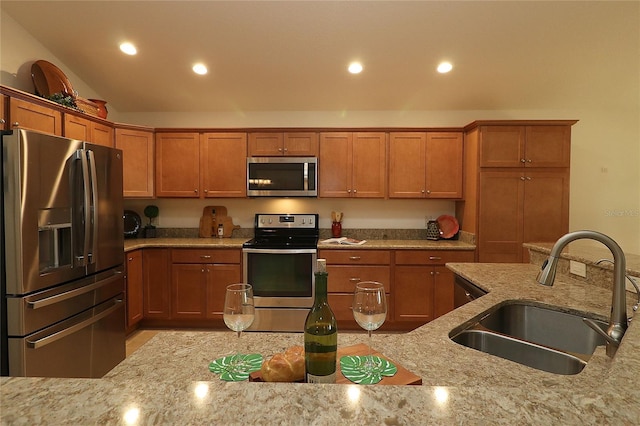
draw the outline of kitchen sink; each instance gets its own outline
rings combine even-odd
[[[461,332],[452,338],[454,342],[474,349],[537,369],[553,373],[567,375],[578,374],[586,365],[585,361],[577,357],[561,351],[556,350],[511,337],[481,330],[468,329]]]
[[[605,344],[605,339],[583,322],[585,315],[563,312],[550,307],[539,306],[516,301],[511,301],[497,306],[478,316],[477,320],[455,329],[450,334],[450,338],[456,343],[496,356],[538,369],[558,374],[577,374],[582,370],[597,347]],[[604,330],[608,328],[608,323],[593,319]]]

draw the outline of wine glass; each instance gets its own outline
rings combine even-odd
[[[353,311],[354,318],[359,325],[368,332],[369,340],[369,355],[363,366],[366,373],[376,370],[379,366],[373,360],[371,343],[372,339],[372,331],[377,329],[385,322],[387,311],[387,303],[384,285],[378,282],[368,281],[364,281],[357,284],[354,292]]]
[[[223,318],[226,326],[237,333],[238,338],[236,347],[239,346],[239,341],[242,331],[246,329],[253,323],[255,315],[255,311],[252,286],[250,284],[238,283],[227,286],[226,291]],[[238,349],[234,361],[236,363],[240,363],[243,357]]]

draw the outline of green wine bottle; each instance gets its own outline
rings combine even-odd
[[[318,259],[315,275],[315,295],[314,304],[306,318],[304,336],[306,374],[304,379],[308,383],[335,383],[336,377],[337,331],[336,319],[327,301],[327,284],[326,259]]]

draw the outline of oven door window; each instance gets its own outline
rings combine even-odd
[[[313,279],[314,253],[298,253],[294,254],[283,252],[282,254],[268,253],[249,253],[247,257],[247,282],[253,286],[255,297],[312,297],[312,290]]]

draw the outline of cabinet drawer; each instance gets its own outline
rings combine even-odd
[[[472,251],[430,250],[398,250],[395,254],[395,264],[400,265],[441,265],[450,262],[473,262],[474,258],[474,252]]]
[[[322,258],[326,259],[328,265],[335,264],[359,264],[382,265],[388,265],[390,262],[390,251],[370,250],[328,250],[319,250],[318,258]]]
[[[382,283],[385,288],[385,292],[390,293],[390,266],[365,266],[327,265],[328,279],[328,292],[342,292],[353,293],[355,289],[356,284],[361,281],[376,281]]]
[[[335,316],[337,321],[348,321],[355,322],[352,309],[353,299],[353,294],[339,294],[328,294],[328,302]],[[392,307],[390,295],[387,294],[387,316],[385,322],[389,322],[393,318],[392,311]]]
[[[240,250],[226,249],[220,249],[216,250],[212,249],[173,249],[171,255],[172,263],[223,263],[240,264],[241,252]]]

